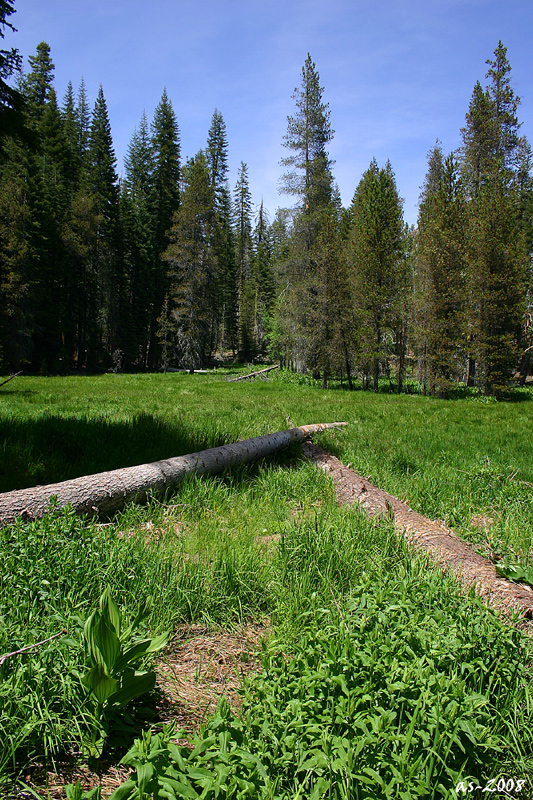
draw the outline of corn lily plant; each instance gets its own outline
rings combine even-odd
[[[82,684],[89,690],[95,701],[95,718],[98,724],[100,736],[94,731],[89,751],[91,756],[101,755],[110,720],[115,716],[119,710],[138,697],[152,690],[155,684],[155,671],[139,669],[145,657],[160,650],[167,644],[168,634],[164,633],[154,638],[136,639],[133,635],[149,611],[145,606],[140,610],[130,626],[122,630],[119,608],[107,588],[100,598],[98,607],[84,623],[83,634],[88,650],[90,665],[88,671],[80,677]]]

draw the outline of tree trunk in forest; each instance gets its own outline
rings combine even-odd
[[[293,442],[303,442],[315,433],[348,424],[343,422],[302,426],[182,456],[138,466],[100,473],[54,484],[9,492],[0,495],[0,528],[12,524],[19,517],[29,520],[40,518],[49,510],[51,498],[56,497],[58,507],[72,505],[78,514],[112,513],[120,508],[128,501],[143,498],[150,492],[160,494],[179,483],[188,473],[205,474],[217,474],[239,464],[248,463],[280,451]]]
[[[531,359],[531,348],[528,348],[525,353],[521,360],[519,371],[520,376],[519,379],[519,386],[522,387],[525,385],[530,369]]]

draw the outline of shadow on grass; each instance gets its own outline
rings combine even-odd
[[[0,422],[0,492],[57,482],[85,475],[142,464],[186,454],[228,443],[229,436],[221,429],[185,426],[179,422],[173,425],[147,414],[139,414],[130,422],[114,422],[104,419],[67,418],[48,416],[34,420],[8,420]]]

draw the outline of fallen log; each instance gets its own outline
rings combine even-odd
[[[251,379],[258,376],[262,375],[271,371],[271,370],[278,369],[279,365],[274,365],[258,371],[254,372],[235,378],[226,380],[229,382],[236,382]]]
[[[473,547],[461,539],[442,522],[431,520],[413,510],[404,502],[375,486],[369,479],[354,472],[349,465],[345,465],[335,457],[311,443],[304,443],[303,454],[331,476],[335,484],[337,499],[340,504],[359,504],[369,517],[380,515],[391,520],[413,548],[429,553],[436,563],[444,569],[453,573],[466,591],[472,588],[492,605],[507,614],[518,612],[522,618],[520,626],[533,635],[533,589],[527,585],[514,583],[499,575],[492,563],[475,551]]]
[[[4,386],[6,384],[10,381],[19,376],[22,374],[22,371],[20,371],[14,374],[13,374],[8,378],[1,383],[0,382],[0,387]]]
[[[160,494],[179,483],[187,474],[217,474],[234,466],[251,462],[282,450],[293,442],[303,442],[317,432],[346,425],[345,421],[303,426],[265,435],[187,455],[136,466],[91,475],[53,484],[18,490],[0,494],[0,528],[12,524],[19,517],[28,520],[40,519],[49,510],[51,501],[55,496],[58,507],[72,506],[78,514],[94,515],[98,513],[108,514],[120,509],[127,501],[143,499],[149,492]]]

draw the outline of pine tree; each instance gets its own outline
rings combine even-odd
[[[93,113],[87,157],[87,187],[92,198],[97,218],[97,234],[92,259],[92,272],[95,281],[96,297],[95,318],[97,326],[93,327],[88,345],[88,365],[95,366],[101,357],[110,364],[113,352],[119,347],[124,310],[124,286],[118,246],[118,177],[116,171],[116,160],[112,141],[110,124],[102,86],[100,86]]]
[[[218,295],[216,314],[213,315],[213,325],[221,323],[221,344],[232,351],[233,356],[237,354],[239,340],[238,321],[239,308],[237,265],[236,261],[235,238],[232,223],[232,213],[230,193],[226,184],[219,193],[219,198],[216,204],[215,245],[218,269],[217,275]]]
[[[180,205],[180,176],[181,172],[180,161],[180,133],[176,116],[165,88],[155,110],[151,128],[151,141],[153,166],[152,181],[152,198],[151,202],[153,222],[153,305],[150,325],[151,337],[148,361],[150,368],[156,364],[158,350],[156,333],[163,303],[169,289],[169,277],[166,273],[162,255],[169,243],[169,234],[173,218]]]
[[[322,375],[323,388],[327,388],[328,378],[333,374],[341,374],[346,373],[349,389],[353,389],[352,377],[353,321],[352,303],[345,257],[342,246],[338,207],[332,202],[323,212],[323,219],[316,248],[318,301],[316,305],[316,317],[312,320],[314,327],[318,353],[317,365]]]
[[[77,188],[80,180],[81,164],[81,156],[78,149],[79,135],[75,98],[72,84],[70,80],[63,101],[62,114],[61,112],[64,143],[65,158],[64,173],[66,192],[70,200]]]
[[[227,161],[228,155],[228,143],[226,127],[222,114],[215,108],[208,134],[206,155],[211,184],[215,194],[215,204],[217,204],[221,190],[225,187],[227,179],[228,167]]]
[[[241,357],[247,361],[255,355],[256,348],[255,335],[256,322],[257,294],[258,287],[254,267],[252,241],[252,225],[251,221],[252,207],[252,202],[248,179],[247,165],[241,161],[236,185],[234,191],[234,222],[239,308],[238,316],[239,322],[239,349]]]
[[[485,91],[476,83],[463,131],[462,168],[469,204],[468,208],[470,249],[467,280],[468,300],[467,310],[470,358],[469,382],[473,382],[474,367],[476,380],[486,393],[498,394],[507,386],[518,357],[521,321],[524,315],[527,250],[520,218],[520,198],[517,181],[520,143],[517,109],[520,101],[511,87],[511,68],[506,56],[506,49],[500,41],[495,51],[495,59],[487,62],[490,68],[485,76],[491,80]]]
[[[84,165],[86,161],[86,157],[89,146],[91,122],[91,113],[84,80],[82,77],[78,90],[76,110],[76,115],[78,138],[78,153],[81,164]]]
[[[38,44],[35,56],[29,56],[28,61],[33,70],[24,77],[24,88],[29,111],[32,118],[39,119],[43,112],[49,97],[49,93],[53,85],[55,64],[51,60],[49,44],[43,41]]]
[[[295,89],[293,96],[297,110],[296,115],[288,118],[288,126],[283,145],[294,153],[283,159],[281,164],[291,168],[282,178],[283,191],[299,198],[302,210],[311,217],[330,202],[332,194],[331,161],[325,148],[333,136],[328,105],[322,102],[323,89],[314,63],[308,53],[301,75],[301,87]]]
[[[214,195],[207,160],[202,150],[194,158],[188,161],[183,171],[183,184],[180,207],[176,213],[170,233],[170,243],[163,256],[169,272],[170,285],[168,305],[169,311],[164,320],[160,315],[159,338],[163,345],[168,339],[168,323],[169,313],[173,322],[175,350],[178,359],[182,366],[192,371],[202,365],[210,351],[210,321],[213,305],[213,278],[217,271],[216,254],[214,247],[214,232],[215,224]]]
[[[207,144],[205,152],[213,195],[215,215],[214,245],[216,252],[217,273],[213,277],[213,306],[210,324],[210,338],[212,351],[217,348],[221,328],[223,345],[230,347],[234,353],[238,345],[239,285],[239,270],[233,245],[233,234],[231,220],[231,197],[227,179],[228,169],[228,142],[225,122],[221,113],[215,108],[208,133]]]
[[[121,212],[123,236],[124,258],[127,287],[126,296],[127,300],[125,338],[123,342],[126,366],[133,365],[146,367],[148,363],[151,338],[151,325],[152,311],[155,305],[154,280],[153,218],[151,205],[153,170],[153,159],[147,119],[144,113],[139,126],[133,134],[125,161],[125,177],[121,199]]]
[[[268,350],[272,336],[276,295],[276,288],[272,262],[273,252],[270,229],[267,212],[262,201],[257,216],[257,221],[253,233],[254,259],[254,271],[257,278],[258,288],[256,322],[256,336],[258,349],[263,352]]]
[[[352,228],[348,248],[348,257],[351,268],[351,281],[358,332],[358,360],[364,374],[372,374],[374,391],[378,392],[378,380],[383,369],[388,367],[390,351],[387,341],[387,334],[396,328],[399,303],[405,287],[403,248],[404,227],[402,217],[402,208],[390,162],[381,170],[374,158],[357,187],[352,204]]]
[[[98,248],[98,238],[103,220],[97,206],[97,198],[92,192],[89,170],[88,153],[91,128],[91,115],[83,78],[80,83],[76,99],[70,82],[64,99],[62,112],[64,143],[66,153],[65,186],[68,205],[61,232],[63,248],[66,262],[66,281],[65,292],[67,299],[66,319],[63,326],[64,357],[73,368],[96,367],[100,349],[96,320],[99,313],[97,279],[94,270],[94,256]]]
[[[281,160],[282,165],[291,168],[282,176],[282,192],[298,197],[299,201],[293,220],[290,241],[290,255],[287,261],[288,290],[280,307],[280,318],[282,338],[293,363],[300,369],[311,368],[318,377],[319,345],[314,322],[321,306],[319,295],[319,278],[314,250],[323,223],[325,210],[330,206],[333,190],[332,186],[331,163],[326,148],[333,135],[329,119],[330,113],[327,105],[322,100],[323,91],[315,65],[309,54],[302,70],[300,88],[295,89],[293,96],[296,106],[296,115],[288,118],[287,132],[283,143],[293,154]]]
[[[180,157],[180,135],[178,123],[171,102],[165,88],[156,108],[151,127],[152,138],[153,178],[155,225],[155,245],[157,253],[161,254],[168,243],[167,236],[171,226],[173,216],[179,205]]]
[[[457,163],[453,154],[444,159],[441,147],[438,143],[429,155],[428,170],[420,202],[416,259],[417,304],[416,309],[416,337],[418,346],[421,377],[425,389],[446,396],[453,382],[462,378],[465,363],[466,341],[464,325],[466,254],[466,206]]]

